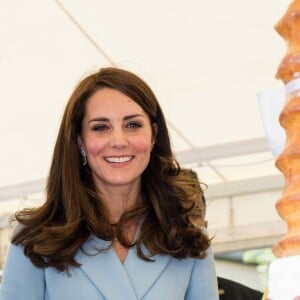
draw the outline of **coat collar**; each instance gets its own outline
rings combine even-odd
[[[147,292],[166,267],[170,259],[170,257],[166,255],[157,255],[153,257],[154,262],[148,262],[143,260],[137,256],[135,247],[130,248],[126,258],[124,264],[121,263],[114,249],[112,248],[100,253],[95,249],[100,249],[107,248],[111,243],[92,236],[83,244],[83,249],[88,255],[79,250],[75,257],[76,261],[81,264],[80,268],[99,290],[106,299],[123,299],[124,295],[126,295],[128,299],[141,299]],[[143,252],[147,254],[147,249],[143,248]],[[142,275],[147,274],[146,277]]]
[[[146,261],[137,256],[136,250],[135,246],[129,250],[128,254],[124,263],[124,267],[126,270],[138,297],[138,299],[142,299],[144,295],[148,292],[151,287],[168,265],[171,256],[165,255],[156,255],[152,257],[153,261]],[[141,248],[144,254],[149,254],[148,250],[144,247]]]

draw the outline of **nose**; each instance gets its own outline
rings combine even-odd
[[[128,145],[128,141],[127,140],[126,135],[122,129],[118,129],[116,128],[112,131],[111,136],[110,143],[111,147],[118,148],[123,148],[127,146]]]

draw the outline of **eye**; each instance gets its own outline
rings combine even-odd
[[[108,129],[109,127],[107,125],[103,124],[96,124],[98,125],[94,125],[92,128],[93,131],[104,131]]]
[[[126,127],[132,129],[137,129],[141,127],[143,127],[141,126],[143,125],[138,122],[132,122],[128,123]]]

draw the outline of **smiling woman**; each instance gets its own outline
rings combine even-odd
[[[197,178],[191,170],[181,169],[174,157],[164,116],[157,99],[147,84],[133,73],[117,68],[103,68],[98,72],[87,77],[76,87],[66,107],[56,142],[46,190],[46,202],[37,209],[25,209],[15,214],[15,218],[20,224],[14,234],[5,267],[0,294],[1,300],[40,299],[90,299],[170,299],[174,300],[191,299],[218,300],[216,273],[209,238],[199,224],[204,224],[199,201],[203,194]],[[113,285],[116,280],[119,286]]]

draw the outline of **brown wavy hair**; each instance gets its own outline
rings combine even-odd
[[[167,254],[179,259],[188,257],[201,258],[205,256],[205,250],[210,246],[210,240],[197,225],[192,222],[192,216],[201,220],[202,216],[200,202],[202,191],[197,178],[190,170],[181,169],[172,152],[168,130],[162,110],[154,94],[150,88],[141,78],[130,72],[119,68],[107,67],[85,78],[77,85],[66,106],[58,134],[46,187],[46,200],[42,206],[32,209],[24,209],[15,214],[15,218],[21,225],[13,237],[12,242],[23,246],[25,255],[29,257],[34,265],[41,267],[53,266],[59,270],[64,270],[71,266],[79,266],[73,257],[91,233],[102,239],[109,241],[113,239],[116,235],[121,243],[128,247],[132,246],[126,239],[123,234],[124,225],[134,220],[143,220],[140,230],[140,234],[135,242],[138,255],[145,260],[150,260],[155,254]],[[107,211],[94,184],[89,167],[82,165],[77,139],[81,133],[86,103],[89,98],[97,91],[103,88],[110,88],[118,90],[136,102],[148,115],[152,124],[157,123],[157,133],[149,164],[142,175],[141,186],[144,200],[136,206],[124,212],[117,224],[110,224]],[[142,243],[146,246],[151,255],[147,256],[142,250]]]

